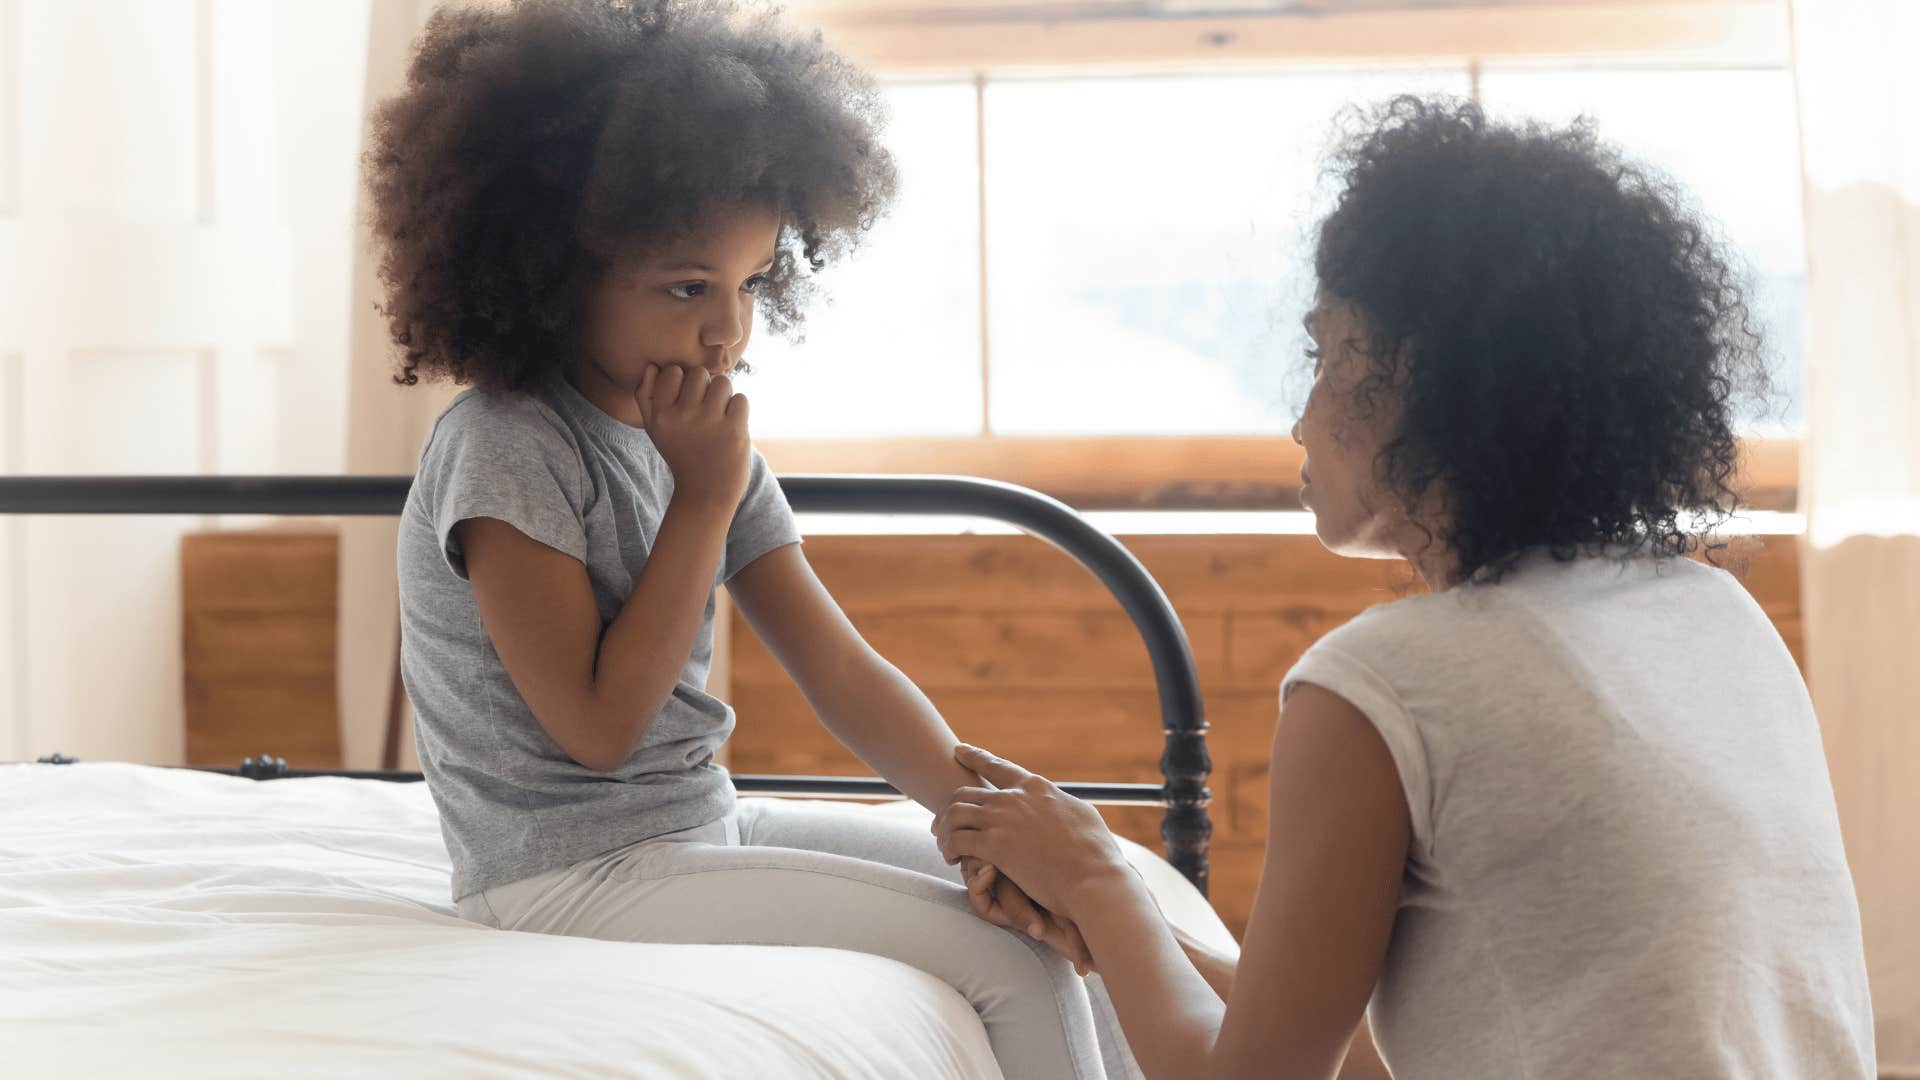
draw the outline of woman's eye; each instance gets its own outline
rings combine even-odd
[[[752,294],[768,284],[770,279],[768,275],[760,274],[747,279],[742,286],[743,291]]]
[[[704,294],[706,287],[705,283],[699,282],[690,282],[669,286],[667,290],[671,296],[681,299],[691,299],[696,298]]]

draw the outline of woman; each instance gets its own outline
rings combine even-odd
[[[1859,921],[1815,718],[1798,670],[1769,621],[1730,574],[1683,556],[1712,544],[1695,534],[1733,512],[1735,394],[1765,385],[1759,345],[1734,271],[1668,183],[1598,143],[1590,130],[1493,125],[1476,107],[1398,99],[1340,153],[1343,189],[1317,240],[1312,392],[1292,435],[1306,448],[1302,494],[1323,544],[1344,556],[1406,559],[1428,591],[1371,609],[1316,643],[1284,679],[1271,760],[1271,816],[1263,874],[1238,964],[1185,956],[1093,810],[1015,765],[967,747],[958,758],[998,789],[962,789],[934,823],[945,855],[989,862],[1082,932],[1149,1077],[1332,1077],[1365,1009],[1381,1056],[1397,1077],[1872,1077],[1875,1059]]]

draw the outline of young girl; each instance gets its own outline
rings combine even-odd
[[[1341,197],[1319,234],[1319,300],[1308,318],[1316,380],[1294,436],[1306,449],[1302,493],[1323,544],[1344,555],[1408,560],[1430,591],[1369,610],[1316,643],[1285,678],[1273,747],[1267,856],[1239,963],[1198,963],[1181,956],[1094,811],[1016,766],[969,748],[959,759],[1005,790],[963,790],[935,823],[948,853],[987,859],[1082,930],[1148,1076],[1328,1079],[1338,1067],[1363,1011],[1396,1078],[1620,1077],[1873,1079],[1875,1054],[1860,922],[1815,717],[1795,663],[1765,615],[1731,574],[1682,557],[1700,546],[1687,517],[1723,520],[1734,508],[1735,396],[1764,381],[1744,299],[1728,263],[1664,182],[1616,156],[1584,128],[1550,130],[1489,124],[1477,107],[1400,99],[1345,148]]]
[[[416,711],[418,752],[444,826],[462,916],[500,928],[641,941],[829,946],[895,957],[949,982],[974,1004],[1008,1078],[1099,1077],[1127,1062],[1105,1001],[1075,970],[1087,958],[1074,930],[980,867],[972,897],[921,827],[819,804],[740,805],[714,755],[734,727],[731,709],[707,693],[715,589],[721,583],[836,737],[905,793],[932,809],[978,778],[953,762],[954,737],[925,696],[863,641],[809,570],[787,501],[749,440],[748,400],[733,391],[757,312],[778,329],[799,321],[802,271],[849,249],[890,198],[895,174],[877,136],[872,85],[818,42],[714,1],[524,0],[512,5],[439,10],[423,32],[404,93],[381,108],[367,165],[393,338],[406,349],[401,383],[432,375],[472,384],[434,423],[403,515],[399,551],[404,682]]]

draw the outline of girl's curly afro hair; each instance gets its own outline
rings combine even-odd
[[[1319,233],[1314,265],[1323,292],[1356,306],[1372,340],[1361,343],[1369,369],[1355,392],[1360,411],[1384,391],[1402,407],[1378,461],[1386,483],[1410,509],[1431,491],[1442,497],[1446,522],[1437,538],[1458,558],[1457,579],[1497,578],[1528,548],[1546,548],[1561,561],[1616,544],[1671,555],[1722,545],[1695,535],[1695,514],[1714,527],[1736,511],[1734,404],[1740,394],[1767,394],[1765,359],[1736,266],[1668,180],[1602,145],[1586,120],[1565,128],[1491,123],[1476,104],[1401,97],[1369,113],[1332,159],[1341,190]]]
[[[851,249],[893,196],[896,171],[878,136],[882,108],[872,80],[810,36],[783,29],[769,11],[744,11],[731,0],[518,0],[506,5],[440,8],[417,43],[403,92],[382,104],[374,118],[365,164],[372,230],[382,245],[383,313],[405,355],[395,381],[412,386],[422,373],[499,390],[520,389],[576,355],[587,289],[621,260],[683,233],[710,210],[749,205],[773,208],[783,219],[781,250],[758,307],[775,332],[798,327],[805,290],[799,263],[815,270]]]

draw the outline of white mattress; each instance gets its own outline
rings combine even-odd
[[[425,786],[327,778],[257,782],[193,772],[114,764],[0,766],[0,1071],[18,1077],[194,1077],[275,1075],[991,1078],[1000,1076],[973,1010],[948,985],[903,964],[855,953],[821,949],[615,943],[498,931],[460,921],[448,903],[448,860]],[[1163,861],[1129,845],[1175,922],[1220,943],[1232,941],[1210,909]],[[874,813],[919,812],[893,805]]]

